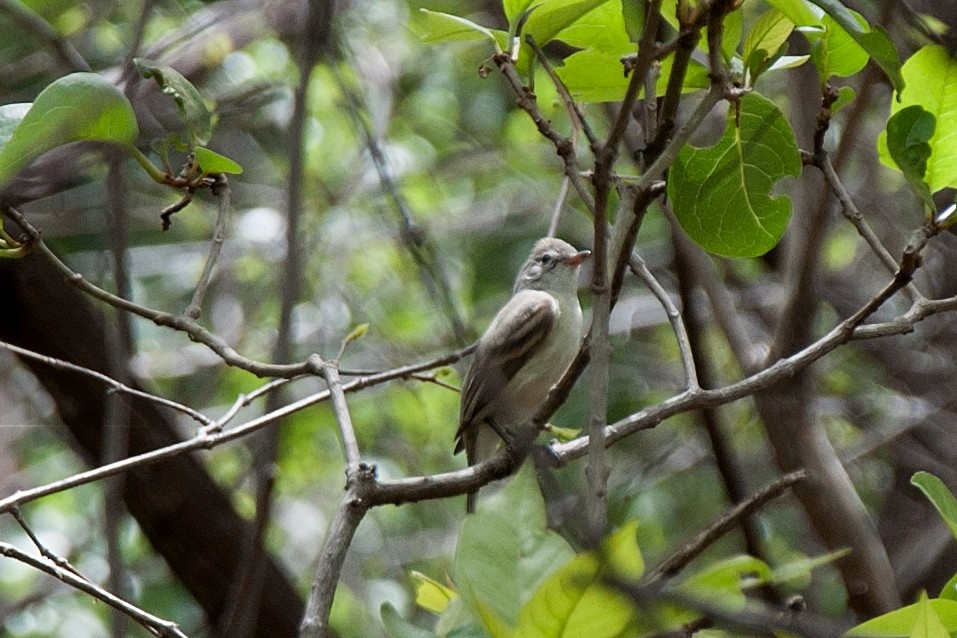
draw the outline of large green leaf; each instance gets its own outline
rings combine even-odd
[[[76,141],[100,141],[126,146],[132,145],[139,132],[132,107],[123,94],[111,83],[95,73],[74,73],[58,79],[41,92],[0,150],[0,189],[6,186],[24,166],[51,149]],[[17,116],[22,110],[18,112],[6,111],[9,131],[10,116]]]
[[[177,106],[185,129],[189,133],[190,139],[185,140],[190,146],[197,145],[205,145],[210,139],[212,132],[212,117],[199,91],[183,76],[170,66],[160,64],[145,58],[134,58],[134,64],[139,74],[144,78],[148,79],[152,78],[159,86],[164,93],[172,97]]]
[[[930,211],[934,210],[934,204],[930,190],[925,180],[928,162],[932,151],[930,143],[936,128],[936,118],[919,105],[912,105],[897,112],[888,121],[886,129],[886,143],[889,154]]]
[[[931,626],[942,625],[950,635],[957,630],[957,601],[942,599],[925,600],[906,606],[865,622],[854,627],[844,634],[849,637],[886,638],[908,637],[915,635],[911,632],[916,628]],[[936,618],[930,619],[930,611]],[[934,635],[925,633],[919,635]]]
[[[609,588],[604,581],[604,574],[610,572],[623,579],[636,581],[644,574],[644,561],[636,541],[637,523],[631,521],[605,539],[599,552],[591,552],[577,556],[559,569],[546,580],[522,608],[514,638],[585,636],[597,638],[618,636],[629,626],[634,615],[634,607],[622,594]]]
[[[921,49],[908,59],[902,68],[902,73],[907,85],[899,95],[899,100],[891,101],[891,116],[912,105],[919,105],[936,118],[936,129],[929,143],[931,150],[924,178],[932,193],[949,186],[957,186],[957,146],[952,142],[957,130],[957,61],[949,55],[945,48],[938,46],[928,46]],[[878,142],[882,162],[895,169],[896,164],[891,157],[887,145],[886,134],[881,134]]]
[[[883,28],[877,25],[870,29],[860,24],[854,14],[838,0],[810,0],[821,8],[829,15],[869,54],[885,73],[898,93],[904,89],[905,81],[901,73],[901,66],[898,52],[889,35]]]
[[[535,593],[522,610],[513,638],[559,638],[567,636],[587,636],[591,638],[612,638],[620,635],[629,625],[635,610],[624,596],[606,586],[601,577],[600,562],[594,554],[588,553],[577,556],[554,573]]]
[[[501,492],[479,500],[477,514],[467,517],[463,523],[453,563],[454,580],[463,599],[481,620],[490,633],[497,633],[515,627],[524,602],[552,572],[574,556],[574,552],[565,540],[547,528],[544,503],[531,464],[526,464]]]
[[[751,93],[741,98],[738,118],[732,106],[725,133],[715,146],[704,148],[684,146],[670,172],[667,189],[679,222],[692,239],[711,253],[733,257],[754,257],[765,253],[777,244],[785,230],[791,214],[791,202],[786,196],[773,197],[771,192],[775,182],[782,177],[800,175],[801,160],[790,125],[772,102],[756,93]]]
[[[957,539],[957,499],[948,487],[935,475],[922,471],[914,474],[910,482],[920,489],[936,508],[953,534]]]

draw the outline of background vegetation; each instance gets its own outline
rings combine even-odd
[[[957,111],[957,96],[915,95],[895,103],[901,62],[929,54],[911,69],[915,85],[950,87],[955,9],[935,2],[631,2],[546,2],[523,19],[527,3],[350,1],[95,2],[0,0],[0,104],[27,103],[70,72],[94,72],[133,106],[138,134],[131,142],[159,173],[165,153],[176,176],[190,147],[207,147],[242,166],[228,175],[229,199],[205,182],[164,232],[159,215],[185,193],[151,179],[110,129],[104,143],[29,143],[30,165],[0,165],[7,259],[0,259],[0,589],[0,628],[9,636],[296,636],[306,605],[336,590],[329,624],[336,635],[577,635],[649,635],[671,631],[737,635],[783,627],[802,635],[831,635],[930,595],[920,628],[957,632],[954,537],[931,503],[948,512],[948,490],[928,477],[910,484],[921,469],[956,487],[952,394],[956,341],[952,332],[954,236],[932,220],[953,201],[954,174],[943,151]],[[589,365],[551,422],[589,434],[589,423],[616,424],[605,461],[585,456],[584,438],[554,446],[563,467],[523,474],[466,524],[463,492],[515,469],[507,461],[409,486],[397,479],[458,471],[465,461],[451,454],[464,352],[509,295],[512,279],[533,242],[550,231],[612,263],[617,252],[596,250],[595,211],[613,223],[637,215],[634,268],[614,300],[591,271],[583,279],[582,305],[598,322]],[[654,178],[641,181],[676,131],[700,149],[714,145],[728,126],[730,113],[780,112],[797,146],[744,162],[772,175],[748,195],[788,195],[792,217],[774,217],[783,235],[754,250],[746,227],[709,246],[712,230],[695,233],[693,217],[708,214],[687,149]],[[560,591],[584,593],[583,579],[596,581],[585,616],[548,628],[518,608],[568,609],[533,597],[547,575],[571,564]],[[204,117],[176,103],[188,86],[140,75],[134,56],[176,70],[198,90],[212,114],[209,140],[196,128]],[[197,321],[185,317],[223,211],[229,211],[224,243]],[[73,287],[28,229],[85,281],[162,315],[127,312]],[[87,482],[79,473],[185,441],[196,450]],[[643,65],[637,42],[660,4],[661,65]],[[897,120],[907,130],[878,146],[890,114],[922,104],[937,120]],[[129,392],[133,387],[229,423],[196,438],[202,419]],[[865,49],[817,5],[860,12]],[[619,57],[630,55],[642,83],[658,100],[628,98]],[[50,555],[34,561],[98,587],[100,601],[28,562],[43,547]],[[325,400],[344,386],[356,441],[343,452],[344,408]],[[688,339],[679,340],[653,284],[680,310]],[[548,73],[550,63],[583,104],[575,114]],[[672,59],[688,56],[688,72],[665,98]],[[390,491],[370,489],[354,450]],[[846,323],[884,291],[895,294],[881,308]],[[105,590],[133,603],[138,612],[102,604]],[[0,114],[3,143],[24,114]],[[433,12],[446,12],[499,32],[486,34]],[[708,38],[718,31],[723,54],[709,57]],[[539,34],[547,64],[538,59],[527,33]],[[555,31],[547,15],[580,15]],[[914,636],[913,606],[897,634]],[[654,118],[669,111],[677,115],[673,131]],[[322,544],[344,562],[339,570],[322,556]],[[508,33],[524,44],[512,65]],[[621,141],[610,157],[599,152],[608,137]],[[715,526],[736,502],[749,506]],[[697,128],[681,128],[697,112],[704,117]],[[587,466],[609,469],[606,485]],[[400,369],[380,383],[373,373]]]

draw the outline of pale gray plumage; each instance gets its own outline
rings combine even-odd
[[[582,313],[577,294],[578,274],[582,261],[591,253],[577,250],[569,244],[556,238],[545,238],[538,241],[516,278],[512,297],[498,313],[479,342],[463,385],[455,452],[465,450],[468,464],[472,465],[492,454],[501,440],[500,436],[530,421],[552,387],[561,377],[576,355],[581,339]],[[469,493],[467,507],[469,512],[474,511],[475,493]]]

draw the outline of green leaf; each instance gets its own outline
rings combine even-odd
[[[545,636],[587,636],[591,638],[612,638],[620,635],[629,626],[635,609],[624,596],[604,585],[598,558],[592,553],[580,554],[563,566],[541,585],[521,611],[514,638],[537,638]]]
[[[810,59],[810,55],[782,55],[774,60],[772,64],[767,68],[765,72],[777,71],[786,69],[795,68],[803,64]]]
[[[602,557],[605,563],[610,566],[615,574],[622,579],[637,581],[645,573],[645,563],[637,542],[637,531],[638,525],[637,521],[630,521],[607,537],[602,546]]]
[[[557,439],[562,442],[570,441],[576,438],[580,435],[582,430],[579,428],[568,428],[551,425],[547,425],[547,431]]]
[[[219,173],[234,174],[241,174],[243,171],[243,167],[233,160],[217,153],[205,147],[199,146],[194,148],[195,159],[205,174],[215,174]]]
[[[823,13],[820,9],[812,5],[806,0],[768,0],[768,4],[780,11],[785,15],[796,25],[801,27],[810,26],[816,26],[820,24]]]
[[[526,35],[533,37],[537,45],[541,47],[556,37],[560,32],[574,24],[580,19],[591,11],[609,0],[545,0],[534,6],[528,18],[520,35],[523,43]],[[522,46],[520,50],[520,56],[516,65],[521,73],[528,73],[534,54],[529,47]]]
[[[915,473],[910,482],[921,490],[938,511],[953,534],[957,539],[957,500],[941,479],[932,474],[923,471]]]
[[[918,194],[928,210],[933,211],[935,207],[930,190],[925,180],[927,166],[932,150],[929,142],[933,138],[936,127],[936,118],[918,105],[912,105],[897,112],[888,121],[886,129],[886,142],[889,154],[895,163]]]
[[[773,103],[756,93],[749,93],[741,99],[738,119],[732,106],[724,136],[713,147],[699,148],[687,145],[681,151],[669,175],[668,190],[678,221],[693,240],[710,252],[728,257],[754,257],[765,253],[777,244],[786,229],[791,213],[790,199],[785,196],[772,197],[771,192],[775,182],[780,178],[800,175],[802,164],[790,125]]]
[[[410,576],[416,584],[416,604],[425,609],[434,613],[439,614],[443,613],[446,609],[451,601],[458,596],[456,592],[431,578],[417,571],[412,571]]]
[[[98,141],[131,146],[139,134],[133,108],[123,94],[111,83],[95,73],[74,73],[58,79],[41,92],[0,150],[0,189],[6,186],[24,166],[51,149],[76,141]],[[22,111],[22,106],[7,112],[7,127],[13,123],[9,120]]]
[[[829,15],[824,15],[822,22],[824,29],[817,38],[808,38],[813,40],[811,54],[812,61],[818,69],[822,81],[826,81],[832,76],[847,77],[855,74],[863,69],[870,57],[867,51],[844,29]],[[863,29],[867,29],[867,22],[861,15],[853,11],[848,11]]]
[[[957,601],[941,599],[931,599],[912,604],[867,621],[854,627],[843,635],[850,637],[885,638],[909,637],[913,635],[912,631],[920,622],[928,623],[927,617],[932,610],[938,621],[949,634],[957,630]]]
[[[182,119],[183,126],[189,134],[189,144],[200,146],[208,143],[212,133],[212,117],[199,91],[183,76],[179,72],[167,65],[163,65],[145,58],[135,58],[133,61],[138,73],[145,79],[153,79],[165,94],[170,95],[176,104]]]
[[[813,570],[821,566],[830,564],[851,551],[846,548],[815,557],[805,557],[794,560],[775,568],[771,576],[771,582],[776,584],[785,583],[790,583],[794,586],[802,588],[810,587]]]
[[[380,609],[380,613],[384,627],[389,638],[435,638],[435,634],[415,626],[404,619],[394,607],[389,603],[384,603]]]
[[[956,572],[941,589],[939,596],[942,599],[957,601],[957,574]]]
[[[722,42],[722,52],[726,62],[731,60],[734,56],[741,41],[743,30],[743,14],[741,10],[728,13],[723,21]]]
[[[852,87],[848,86],[843,86],[838,89],[839,94],[837,100],[832,104],[831,109],[832,115],[837,113],[842,108],[852,101],[856,97],[856,93]]]
[[[524,13],[533,2],[535,0],[503,0],[502,4],[504,13],[510,26],[514,26],[515,21]]]
[[[794,28],[794,23],[782,12],[776,9],[771,9],[760,16],[754,23],[746,36],[742,53],[746,68],[750,71],[750,83],[753,85],[759,75],[765,71],[779,51],[783,47]]]
[[[424,18],[424,31],[422,35],[423,41],[428,42],[453,41],[453,42],[472,41],[488,39],[499,48],[499,41],[496,36],[496,32],[459,16],[429,10],[424,8],[419,10]],[[502,36],[502,42],[508,37],[503,32],[498,31]]]
[[[885,73],[899,94],[904,88],[905,81],[901,73],[901,67],[898,53],[888,33],[877,24],[869,30],[858,22],[853,13],[837,0],[809,0],[825,11],[830,16],[864,49]]]
[[[626,29],[625,20],[621,0],[611,0],[591,10],[570,26],[560,31],[554,38],[574,47],[582,49],[592,49],[621,56],[635,51],[635,47]]]
[[[501,633],[516,625],[523,603],[553,571],[571,559],[575,554],[566,541],[547,527],[544,502],[539,489],[532,464],[527,463],[500,492],[479,499],[477,513],[464,519],[453,563],[454,581],[463,599],[490,633]]]
[[[587,50],[574,53],[564,60],[564,65],[555,70],[572,95],[578,100],[584,102],[609,102],[622,100],[630,80],[624,74],[620,60],[620,56],[593,50]],[[682,90],[688,92],[707,88],[710,84],[707,68],[694,60],[691,60]],[[656,86],[657,95],[664,95],[672,65],[673,59],[669,57],[663,61]]]
[[[741,555],[713,563],[680,583],[679,589],[693,596],[698,597],[734,610],[742,610],[746,603],[745,588],[770,581],[771,571],[765,562],[751,556]]]
[[[909,635],[910,638],[950,638],[950,633],[943,624],[940,618],[928,600],[926,592],[921,592],[917,613],[914,624],[911,629]]]
[[[921,106],[936,118],[936,130],[930,141],[931,153],[924,178],[932,193],[949,186],[957,186],[957,146],[950,142],[957,131],[957,60],[951,58],[946,49],[939,46],[927,46],[918,51],[903,65],[902,72],[907,86],[899,95],[900,99],[891,103],[891,116],[903,109],[916,104]],[[895,165],[889,153],[885,134],[881,134],[878,143],[882,162],[894,169]]]

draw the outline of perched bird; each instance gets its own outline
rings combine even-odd
[[[576,355],[580,345],[582,326],[582,311],[577,295],[578,274],[583,261],[590,255],[590,251],[580,251],[558,238],[543,238],[537,242],[515,281],[512,297],[497,314],[479,342],[464,382],[461,399],[459,425],[456,435],[455,454],[465,450],[468,464],[472,465],[492,455],[500,441],[508,442],[510,432],[531,420],[554,384],[558,382]],[[468,494],[467,511],[474,512],[476,491]]]

